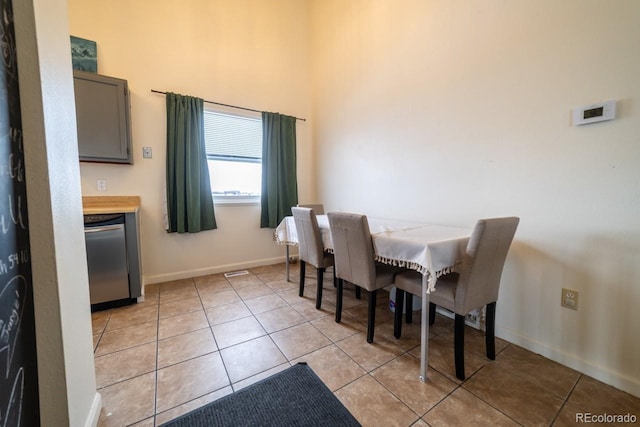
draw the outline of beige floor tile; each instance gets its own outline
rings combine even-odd
[[[130,425],[130,427],[155,427],[155,417],[151,417],[136,423]]]
[[[189,332],[210,327],[204,311],[196,311],[189,313],[175,316],[159,320],[158,338],[161,339],[167,338]]]
[[[359,321],[366,324],[368,317],[368,303],[362,304],[352,308],[348,309],[343,308],[343,312],[345,312]],[[388,308],[388,306],[383,306],[377,305],[376,310],[376,316],[375,318],[376,324],[380,324],[394,320],[393,319],[393,314]],[[363,291],[362,299],[366,298],[366,295]],[[379,296],[384,295],[384,293],[380,293]]]
[[[294,364],[305,361],[332,392],[359,378],[366,374],[363,368],[356,363],[345,353],[335,345],[331,345],[300,357],[290,362]]]
[[[421,326],[420,319],[414,319],[413,323],[409,324],[406,324],[403,317],[403,322],[401,330],[401,337],[397,340],[394,335],[394,320],[380,324],[376,323],[376,334],[389,340],[404,350],[407,351],[421,345]]]
[[[211,285],[219,283],[224,283],[229,284],[223,273],[217,273],[219,274],[214,274],[194,277],[193,279],[195,284],[197,288],[205,288]]]
[[[325,304],[319,310],[315,308],[315,298],[314,300],[308,301],[299,302],[290,306],[295,310],[308,321],[312,321],[326,316],[329,316],[335,319],[335,307]]]
[[[315,287],[311,293],[305,286],[305,292],[303,297],[299,297],[299,291],[296,283],[296,286],[289,289],[284,289],[277,292],[279,296],[289,304],[293,306],[294,305],[299,304],[303,302],[307,302],[311,304],[315,307]]]
[[[253,269],[250,271],[254,274],[261,280],[266,283],[269,283],[281,281],[286,281],[284,271],[280,271],[279,269],[273,269],[268,270],[259,270],[257,271]],[[296,279],[299,277],[297,276],[294,278]],[[298,280],[293,280],[296,281]]]
[[[156,371],[156,342],[149,343],[101,356],[95,358],[96,383],[98,388],[102,388],[118,382],[151,372]]]
[[[513,371],[507,368],[501,368],[493,363],[484,367],[474,375],[463,383],[464,388],[521,424],[526,425],[549,425],[561,408],[563,401],[545,389],[519,376]]]
[[[206,315],[211,325],[216,325],[227,322],[250,316],[253,314],[250,311],[242,301],[237,302],[206,309]]]
[[[456,376],[455,368],[454,343],[444,336],[440,335],[430,339],[429,342],[428,364],[439,372],[445,375],[454,382],[460,383]],[[475,353],[465,351],[465,358],[464,362],[466,379],[470,377],[481,368],[486,365],[494,363],[488,359],[482,358]],[[420,359],[421,347],[419,346],[411,350],[410,354]]]
[[[572,369],[559,364],[527,350],[521,347],[511,344],[497,356],[496,363],[497,366],[505,366],[515,371],[520,375],[564,399],[568,396],[571,391],[580,377],[580,373]]]
[[[98,425],[104,427],[129,425],[147,418],[153,415],[154,409],[155,387],[155,373],[151,373],[140,376],[106,387],[100,390],[102,398],[102,408],[99,419]]]
[[[267,334],[255,317],[251,316],[217,325],[212,326],[213,333],[217,344],[220,349],[226,348],[240,343],[248,341]]]
[[[458,388],[449,396],[422,418],[432,427],[463,426],[518,426],[519,424],[472,394],[462,388]]]
[[[218,350],[210,328],[206,328],[165,339],[158,341],[158,348],[157,356],[158,364],[158,369],[166,367],[183,361],[214,352]]]
[[[237,302],[241,300],[237,293],[233,290],[219,291],[210,290],[206,290],[199,293],[202,303],[205,309],[220,306]]]
[[[627,414],[625,413],[635,414],[638,419],[640,419],[640,399],[585,375],[582,375],[579,380],[575,388],[569,397],[568,402],[593,414],[614,413]]]
[[[243,343],[220,350],[226,368],[232,383],[242,380],[287,362],[287,360],[270,338],[265,336]]]
[[[196,279],[196,286],[199,292],[216,292],[229,291],[234,289],[225,278],[223,281],[210,281],[198,282]]]
[[[414,357],[406,354],[385,364],[371,373],[373,377],[420,416],[424,414],[455,389],[458,385],[436,371],[429,369],[427,382],[423,382],[419,379],[420,367],[420,361]]]
[[[156,426],[159,426],[182,415],[206,405],[227,395],[231,394],[233,391],[231,385],[223,388],[195,399],[166,411],[158,414],[155,419]]]
[[[106,331],[110,331],[144,323],[153,322],[157,321],[158,311],[158,307],[154,305],[142,307],[135,305],[124,307],[114,310],[110,317],[105,329]]]
[[[198,294],[192,279],[185,279],[171,282],[167,282],[160,284],[159,292],[160,296],[159,302],[166,302],[188,298],[196,297]]]
[[[486,357],[486,337],[485,332],[476,329],[466,325],[465,330],[465,350],[468,351],[474,352],[483,357]],[[509,344],[508,342],[497,337],[495,339],[495,348],[496,354],[500,354]],[[448,332],[448,333],[452,341],[454,340],[454,334],[452,330]]]
[[[581,421],[587,412],[593,414],[595,412],[586,409],[575,406],[569,403],[565,403],[560,412],[557,416],[553,423],[553,427],[572,427],[583,426],[587,423],[583,422],[579,422],[580,419]],[[594,423],[594,425],[606,425],[601,423],[600,424]],[[614,424],[608,423],[609,427]]]
[[[319,330],[332,341],[336,342],[358,333],[361,332],[366,332],[366,326],[347,315],[343,313],[340,324],[335,322],[335,316],[330,316],[328,315],[312,321],[311,324]]]
[[[232,385],[234,392],[241,390],[241,389],[267,378],[279,372],[286,370],[292,366],[289,362],[285,362],[272,368],[245,379],[234,383]]]
[[[157,392],[156,411],[159,413],[167,410],[230,385],[220,354],[215,352],[158,370],[157,375]]]
[[[159,306],[159,318],[161,319],[187,313],[198,311],[203,311],[203,307],[200,298],[196,296],[197,297],[188,298],[166,302],[161,302]]]
[[[287,304],[277,293],[272,293],[272,294],[250,299],[245,301],[245,303],[249,309],[254,315],[275,309],[287,306]]]
[[[306,320],[297,312],[291,307],[288,306],[258,314],[256,317],[263,327],[268,333],[274,332],[293,326],[306,322]]]
[[[231,285],[236,291],[244,287],[253,285],[262,284],[263,282],[253,274],[231,277],[227,279]]]
[[[364,427],[371,426],[408,426],[418,419],[418,416],[379,383],[369,375],[365,375],[359,379],[336,391],[335,395]]]
[[[95,334],[100,334],[104,331],[110,316],[110,313],[105,313],[104,315],[98,316],[94,316],[95,312],[92,315],[92,332],[95,336]]]
[[[291,360],[331,344],[331,341],[313,326],[309,322],[271,334],[271,337],[288,360]]]
[[[374,339],[373,343],[369,344],[366,340],[366,333],[358,333],[336,343],[341,349],[368,372],[373,370],[402,354],[402,350],[390,341],[380,337]]]
[[[236,290],[239,296],[244,300],[246,300],[263,296],[268,295],[274,294],[274,290],[265,284],[261,282],[260,283],[252,284],[248,286],[245,286]]]
[[[430,329],[429,354],[429,382],[418,381],[420,346],[420,312],[413,312],[413,325],[403,324],[402,339],[393,338],[393,314],[388,307],[388,294],[382,290],[378,295],[375,340],[373,345],[366,343],[367,292],[363,291],[361,300],[356,299],[351,284],[345,288],[342,324],[335,324],[335,295],[330,272],[324,275],[322,310],[315,310],[316,283],[314,268],[308,268],[304,298],[298,297],[299,263],[291,264],[290,282],[285,280],[285,267],[283,263],[248,270],[252,273],[227,280],[222,273],[146,286],[146,301],[134,305],[92,313],[96,374],[105,410],[101,413],[100,426],[121,425],[152,427],[279,372],[304,360],[365,426],[402,425],[417,427],[448,425],[577,425],[576,413],[640,414],[640,399],[501,340],[496,339],[497,361],[486,359],[483,332],[466,328],[465,366],[468,380],[463,383],[455,378],[453,350],[453,320],[439,313]],[[199,301],[204,302],[205,310],[189,311]],[[228,346],[217,352],[216,338]],[[215,337],[209,325],[220,326]],[[157,360],[165,367],[154,371]],[[248,298],[246,305],[239,295]]]
[[[155,341],[157,340],[157,323],[151,322],[103,333],[99,343],[96,349],[95,355],[99,356],[139,345]]]
[[[298,290],[299,285],[297,282],[287,281],[282,278],[279,280],[265,281],[265,284],[275,291],[280,292],[288,290]]]

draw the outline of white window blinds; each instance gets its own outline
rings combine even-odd
[[[206,151],[208,158],[212,159],[251,162],[260,162],[262,153],[262,124],[261,119],[227,114],[209,111],[205,111],[204,118],[204,127]]]

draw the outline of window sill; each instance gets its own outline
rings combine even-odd
[[[234,206],[260,205],[261,201],[261,196],[224,196],[214,195],[213,198],[215,207],[221,205]]]

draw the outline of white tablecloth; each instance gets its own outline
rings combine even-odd
[[[372,236],[377,261],[397,266],[409,268],[428,275],[428,292],[433,291],[437,277],[450,271],[462,261],[469,236],[472,230],[465,228],[377,218],[368,218],[369,226]],[[276,227],[275,238],[279,244],[297,245],[298,239],[295,224],[293,217],[288,216]],[[318,214],[317,218],[324,247],[331,252],[333,248],[327,216]]]

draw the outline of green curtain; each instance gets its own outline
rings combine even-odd
[[[166,161],[168,232],[193,233],[217,228],[214,213],[214,208],[210,185],[204,138],[203,99],[171,93],[166,93],[167,122],[167,152]]]
[[[291,215],[291,207],[298,203],[296,168],[296,118],[275,113],[262,112],[263,136],[262,169],[261,216],[261,228],[275,228],[285,216]]]

